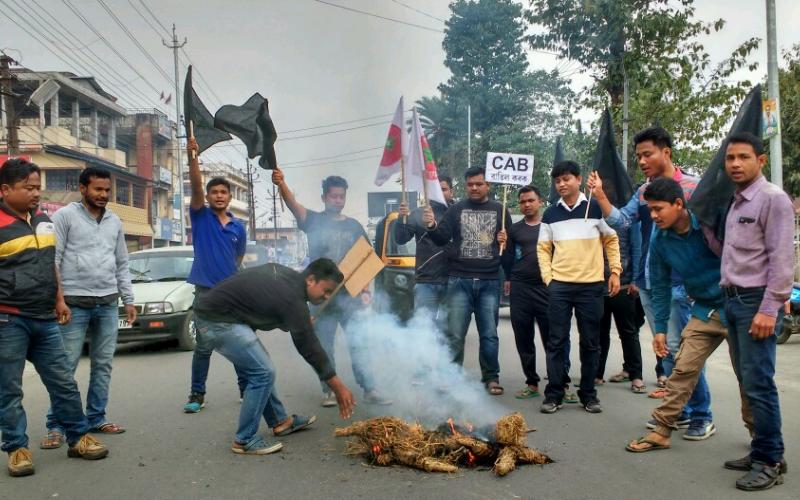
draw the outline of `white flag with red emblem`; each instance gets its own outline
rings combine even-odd
[[[403,134],[403,97],[401,96],[391,124],[389,130],[383,153],[375,180],[376,186],[381,186],[393,175],[400,172],[403,153],[402,140]]]
[[[407,189],[421,193],[426,197],[426,202],[435,201],[446,205],[432,153],[418,117],[416,110],[413,110],[412,127],[410,135],[410,144],[408,160],[405,164]]]

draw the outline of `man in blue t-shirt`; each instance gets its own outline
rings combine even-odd
[[[232,198],[230,183],[225,178],[215,177],[207,182],[204,193],[197,152],[198,146],[194,139],[190,138],[187,145],[191,190],[190,213],[194,259],[187,282],[195,286],[195,305],[199,298],[218,283],[235,274],[242,261],[246,249],[247,237],[244,224],[227,211]],[[213,348],[204,339],[197,328],[196,345],[193,355],[191,389],[188,401],[183,408],[185,413],[198,413],[204,406],[205,387]],[[238,375],[240,394],[244,391],[242,376]]]

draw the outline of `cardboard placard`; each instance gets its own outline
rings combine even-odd
[[[338,266],[344,277],[344,286],[349,294],[353,297],[357,296],[383,268],[384,264],[376,254],[372,246],[362,235],[342,259]]]

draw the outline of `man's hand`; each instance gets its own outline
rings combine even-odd
[[[126,319],[128,323],[132,325],[135,321],[137,316],[136,307],[132,304],[126,304],[124,307],[126,315]]]
[[[505,246],[508,236],[507,237],[507,232],[504,228],[503,230],[500,230],[497,234],[497,240],[500,245]]]
[[[509,296],[510,295],[511,287],[511,282],[509,281],[504,281],[504,283],[503,292],[505,296]]]
[[[587,186],[591,192],[593,197],[598,200],[604,199],[606,198],[605,194],[603,190],[603,185],[602,180],[597,172],[593,171],[589,176],[587,182]]]
[[[635,284],[631,283],[628,287],[628,289],[627,293],[634,296],[638,295],[639,291],[639,289]]]
[[[433,229],[436,224],[435,217],[432,208],[429,206],[424,206],[423,208],[422,219],[425,225],[429,229]]]
[[[750,327],[749,333],[754,340],[763,340],[774,334],[776,322],[776,318],[759,312],[754,317]]]
[[[355,398],[351,392],[341,381],[338,376],[335,376],[326,382],[335,395],[339,407],[340,415],[343,419],[349,419],[353,414],[356,404]]]
[[[189,137],[187,143],[186,147],[187,153],[190,159],[196,159],[199,151],[199,147],[194,137]]]
[[[71,321],[71,311],[63,299],[57,301],[55,309],[56,313],[57,321],[59,324],[64,325]]]
[[[620,282],[620,278],[618,274],[612,272],[608,282],[608,286],[609,296],[612,297],[616,296],[619,292],[621,287]]]
[[[653,349],[657,357],[661,358],[665,358],[669,353],[666,342],[666,334],[662,333],[657,333],[654,337],[652,344],[653,345]]]
[[[283,171],[276,167],[272,172],[272,182],[274,185],[279,187],[285,181]]]
[[[407,202],[401,202],[399,208],[398,213],[400,218],[404,218],[408,216],[410,213],[409,209],[408,204]]]

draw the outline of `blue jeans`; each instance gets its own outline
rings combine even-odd
[[[448,326],[445,336],[456,364],[463,365],[465,339],[471,321],[471,317],[474,313],[479,336],[479,360],[482,376],[482,382],[499,381],[499,341],[497,333],[497,324],[499,319],[500,279],[477,279],[450,277],[447,288],[446,301],[448,312]]]
[[[429,311],[433,319],[434,323],[444,329],[447,323],[446,307],[444,305],[446,295],[447,285],[443,283],[416,283],[414,287],[414,309],[416,312],[424,310]]]
[[[206,383],[210,366],[210,359],[214,349],[212,343],[196,330],[196,344],[193,353],[191,371],[191,393],[204,395],[206,392]],[[210,290],[205,288],[195,286],[194,306],[202,294]],[[244,378],[237,372],[237,380],[240,393],[244,392],[245,383]],[[236,364],[233,368],[236,369]]]
[[[119,312],[117,302],[108,304],[98,305],[91,308],[71,307],[72,319],[68,324],[59,326],[73,377],[78,366],[87,331],[90,337],[89,349],[90,365],[90,378],[86,401],[86,416],[92,429],[107,422],[106,414],[113,359],[117,342]],[[47,430],[57,430],[63,433],[64,429],[58,423],[51,407],[47,411],[46,424]]]
[[[90,429],[89,423],[83,412],[80,395],[72,373],[59,328],[55,320],[38,320],[7,314],[0,314],[0,429],[2,433],[2,451],[9,453],[19,448],[28,447],[27,424],[26,414],[22,406],[22,381],[26,358],[32,362],[48,392],[57,422],[65,431],[68,444],[73,445]]]
[[[669,353],[666,357],[661,358],[665,376],[670,377],[675,364],[674,359],[680,347],[682,333],[689,321],[691,314],[692,302],[687,295],[683,285],[674,285],[672,289],[672,299],[666,340]],[[696,387],[684,408],[683,413],[696,422],[708,420],[712,420],[713,416],[711,409],[711,399],[710,390],[705,375],[705,367],[702,368]],[[641,289],[640,294],[641,301],[652,330],[655,332],[651,298],[649,290]]]
[[[252,329],[244,324],[225,323],[206,320],[199,316],[195,317],[198,334],[202,332],[208,344],[232,363],[245,383],[236,436],[236,442],[246,444],[257,434],[262,416],[269,427],[274,427],[287,419],[286,411],[277,394],[275,387],[275,369],[268,354]]]
[[[319,306],[310,307],[311,316],[315,317],[314,330],[334,369],[335,369],[335,339],[337,327],[341,325],[347,344],[349,354],[351,359],[352,369],[356,382],[365,392],[371,392],[374,388],[374,381],[365,366],[365,362],[367,354],[364,350],[364,341],[360,342],[350,338],[351,332],[348,328],[348,324],[353,315],[361,309],[360,298],[352,298],[343,290],[322,313],[318,315]],[[330,393],[330,389],[324,382],[321,384],[323,393]]]
[[[751,323],[760,306],[764,291],[753,290],[726,298],[725,309],[728,322],[728,340],[730,344],[733,363],[740,384],[752,412],[754,423],[754,436],[751,443],[751,460],[773,464],[777,463],[783,458],[784,446],[781,430],[781,417],[778,393],[774,379],[776,359],[776,334],[761,340],[754,340],[749,333]],[[781,327],[783,313],[779,310],[776,323],[776,330]]]
[[[568,381],[565,377],[568,370],[569,351],[565,349],[569,342],[572,316],[574,308],[580,338],[579,343],[581,367],[581,378],[578,394],[581,402],[585,403],[597,399],[597,393],[594,385],[594,381],[598,366],[600,353],[599,335],[603,310],[603,299],[604,283],[566,283],[553,280],[548,287],[549,298],[548,315],[550,328],[547,343],[547,369],[549,380],[545,392],[545,399],[549,402],[562,402],[565,394],[565,386]]]

